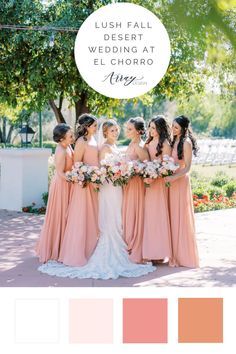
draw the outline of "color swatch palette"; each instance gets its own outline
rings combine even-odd
[[[124,298],[122,306],[122,314],[123,320],[122,327],[123,337],[122,344],[132,343],[136,344],[141,343],[157,343],[168,344],[168,299],[152,298]],[[178,343],[223,343],[223,298],[178,298]],[[112,344],[115,318],[114,313],[114,304],[112,299],[70,299],[68,303],[69,309],[69,343],[92,344]],[[16,343],[56,343],[59,339],[59,304],[58,300],[50,299],[17,299],[15,303],[15,339]]]
[[[235,293],[228,300],[223,296],[216,297],[217,289],[213,291],[215,295],[210,297],[206,296],[207,291],[203,291],[204,296],[192,296],[195,293],[201,293],[200,289],[188,291],[188,289],[175,290],[171,289],[168,296],[163,296],[165,289],[122,289],[93,289],[97,296],[86,296],[86,291],[79,289],[66,289],[30,289],[28,294],[23,289],[24,297],[18,295],[16,299],[13,294],[0,303],[0,349],[4,349],[4,354],[9,353],[5,349],[6,345],[10,352],[25,353],[37,353],[40,344],[48,351],[60,353],[65,352],[73,354],[79,350],[86,354],[91,352],[96,345],[96,351],[103,354],[123,352],[127,354],[135,353],[140,354],[146,351],[150,354],[158,353],[163,354],[169,354],[174,352],[178,354],[198,354],[200,347],[202,352],[226,353],[231,354],[231,346],[235,338],[229,317],[235,318]],[[183,293],[189,293],[191,297],[183,296]],[[34,297],[33,293],[39,295]],[[155,296],[150,297],[153,292]]]

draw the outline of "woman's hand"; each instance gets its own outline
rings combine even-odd
[[[175,181],[176,179],[174,175],[170,176],[168,176],[164,177],[165,184],[166,183],[170,183]]]
[[[95,191],[99,191],[100,189],[100,185],[96,183],[91,182],[91,184]]]
[[[145,184],[152,184],[154,181],[154,179],[150,178],[144,178],[144,180],[143,180]]]

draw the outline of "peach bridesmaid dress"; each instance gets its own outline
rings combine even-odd
[[[122,207],[123,225],[123,231],[124,239],[127,245],[127,248],[129,252],[129,259],[133,262],[138,263],[142,261],[142,248],[143,236],[144,214],[144,197],[145,189],[143,181],[139,176],[132,177],[124,188],[123,203]],[[131,160],[137,160],[138,156],[134,151],[126,155]]]
[[[144,225],[143,248],[143,258],[150,260],[158,260],[163,259],[171,256],[171,240],[170,225],[168,205],[168,189],[165,185],[164,179],[160,178],[156,178],[150,186],[146,188],[145,200],[144,213]],[[148,144],[147,146],[151,160],[157,159],[156,154],[156,146],[153,146],[153,144]],[[157,157],[161,160],[161,155]]]
[[[92,254],[96,246],[99,234],[98,227],[98,192],[95,191],[93,186],[89,183],[84,189],[78,184],[76,183],[72,185],[70,202],[68,210],[68,219],[63,242],[60,253],[59,261],[68,266],[81,266],[85,265]],[[98,155],[98,150],[96,146],[86,145],[83,159],[83,163],[94,166],[99,166]]]
[[[60,176],[56,172],[52,180],[49,191],[49,195],[46,213],[43,226],[41,232],[39,240],[36,246],[36,253],[39,258],[39,261],[44,263],[50,260],[58,260],[60,250],[63,239],[65,229],[66,225],[66,220],[70,196],[71,185],[64,179]],[[71,170],[73,163],[73,151],[71,147],[68,147],[66,153],[66,159],[64,172]]]
[[[169,200],[170,220],[171,226],[172,248],[172,256],[170,260],[170,266],[183,266],[193,268],[199,267],[199,262],[198,253],[195,235],[195,225],[193,205],[192,198],[192,194],[189,175],[187,174],[172,182],[169,188]],[[174,158],[175,162],[179,164],[181,169],[185,167],[184,160],[179,160],[177,154],[177,148],[175,147],[172,152],[172,157]]]

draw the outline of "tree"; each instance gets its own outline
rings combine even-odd
[[[145,105],[150,106],[155,102],[160,102],[166,99],[188,99],[196,92],[204,92],[207,78],[214,76],[219,82],[225,94],[232,94],[235,71],[232,49],[234,42],[235,11],[225,5],[226,1],[222,0],[134,0],[132,2],[148,8],[160,18],[168,30],[171,39],[172,53],[171,61],[167,72],[164,78],[153,90],[139,99],[129,100],[115,100],[101,95],[88,87],[81,77],[76,67],[74,59],[74,44],[76,32],[50,31],[14,31],[5,29],[0,31],[0,49],[2,54],[0,58],[0,100],[13,107],[24,104],[24,108],[34,111],[40,111],[46,104],[50,104],[58,122],[65,122],[62,112],[62,105],[66,98],[70,105],[74,107],[76,120],[80,114],[89,110],[98,115],[103,114],[110,116],[122,112],[127,102],[131,102],[135,104],[140,100]],[[20,1],[2,1],[0,5],[0,23],[34,26],[45,26],[79,28],[82,22],[96,9],[111,2],[99,0],[57,0],[45,5],[39,0],[24,0]],[[212,38],[217,38],[218,45],[224,55],[223,64],[221,58],[214,59]],[[222,73],[222,64],[227,70],[227,75]],[[235,0],[229,2],[234,5]],[[224,37],[219,36],[223,33]]]

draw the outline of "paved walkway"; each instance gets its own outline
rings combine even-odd
[[[4,210],[0,210],[0,286],[9,287],[30,286],[37,287],[41,286],[64,287],[102,287],[106,286],[113,287],[122,287],[126,286],[145,287],[154,286],[159,287],[172,286],[213,287],[211,286],[229,287],[236,286],[236,209],[225,210],[196,214],[197,239],[199,249],[201,266],[199,269],[175,268],[171,268],[166,265],[160,265],[156,271],[148,275],[137,278],[120,278],[116,280],[96,280],[88,279],[84,280],[53,277],[41,273],[37,271],[38,261],[34,254],[34,247],[40,231],[43,221],[43,216],[17,212],[12,212]]]

